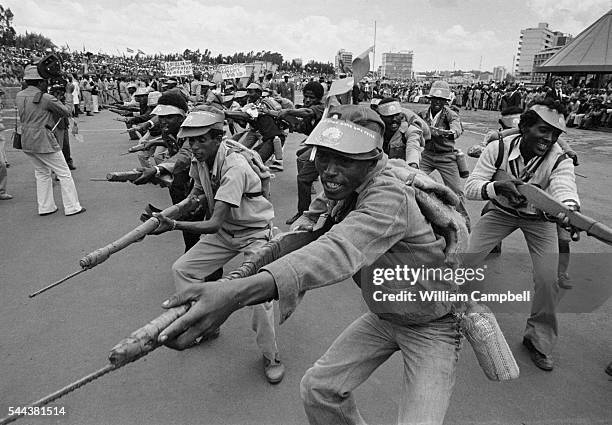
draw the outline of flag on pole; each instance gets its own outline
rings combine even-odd
[[[372,46],[358,56],[353,60],[352,65],[354,81],[357,83],[364,77],[366,76],[370,69],[370,64],[369,53],[374,51],[374,46]]]
[[[140,49],[138,49],[138,53],[144,55],[146,55],[146,53]]]
[[[129,53],[134,53],[134,50],[128,47],[127,49],[126,47],[126,51]]]
[[[354,82],[355,81],[353,77],[339,79],[333,81],[329,90],[325,97],[329,100],[335,96],[341,96],[351,92],[353,88]]]

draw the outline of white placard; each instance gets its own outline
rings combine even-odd
[[[228,65],[222,65],[218,67],[218,72],[220,72],[222,79],[232,79],[246,77],[251,74],[247,74],[247,68],[245,64],[232,64]]]
[[[173,61],[169,62],[164,62],[164,72],[165,76],[182,76],[193,75],[193,64],[189,61]]]

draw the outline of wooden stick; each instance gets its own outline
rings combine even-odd
[[[86,376],[35,402],[25,407],[26,410],[31,407],[41,407],[46,405],[75,390],[88,383],[118,368],[110,363],[101,369]],[[16,414],[0,419],[0,425],[8,424],[13,422],[25,415],[21,414]]]
[[[69,275],[58,281],[51,284],[29,295],[29,298],[32,298],[39,294],[44,292],[66,281],[71,278],[76,276],[82,273],[88,269],[86,268],[82,268],[82,269],[75,272]]]

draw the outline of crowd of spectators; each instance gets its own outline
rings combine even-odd
[[[94,81],[104,83],[108,86],[121,81],[141,81],[147,85],[164,75],[163,61],[184,60],[181,54],[138,55],[134,56],[95,54],[90,52],[64,51],[58,53],[62,60],[64,70],[78,78],[86,75]],[[509,106],[518,106],[524,108],[535,101],[541,100],[555,91],[554,87],[545,86],[531,87],[505,81],[490,81],[471,84],[454,86],[452,103],[457,107],[469,110],[487,110],[500,111]],[[612,81],[598,89],[584,83],[574,87],[559,79],[552,81],[561,81],[562,96],[559,100],[566,104],[568,125],[582,128],[605,127],[612,127]],[[367,101],[373,98],[395,97],[404,102],[427,102],[425,96],[429,90],[430,82],[420,82],[367,79],[358,83],[353,93],[354,100]],[[45,52],[13,47],[0,47],[0,87],[20,86],[22,80],[23,70],[26,65],[44,56]],[[329,87],[334,76],[314,74],[303,72],[288,72],[299,90],[304,83],[312,79],[317,79]],[[201,74],[203,79],[212,79],[217,65],[192,61],[195,74]]]

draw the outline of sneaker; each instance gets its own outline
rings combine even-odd
[[[13,198],[13,196],[7,193],[3,193],[1,194],[0,195],[0,200],[9,200]]]
[[[285,367],[281,362],[279,357],[277,352],[273,361],[264,356],[263,357],[263,361],[264,373],[267,379],[270,384],[277,384],[281,382],[284,376],[285,372]]]
[[[552,358],[540,352],[534,347],[532,342],[527,338],[523,338],[523,344],[528,350],[530,354],[531,359],[536,366],[541,369],[545,371],[553,371],[554,363]]]
[[[284,170],[283,165],[283,160],[278,160],[274,159],[269,167],[271,170],[280,172]]]
[[[558,279],[557,283],[560,288],[565,289],[571,289],[573,288],[573,284],[571,284],[571,280],[568,273],[560,273],[558,277]]]
[[[291,225],[296,221],[303,215],[301,214],[303,213],[299,212],[294,215],[294,216],[290,218],[285,222],[287,225]]]

